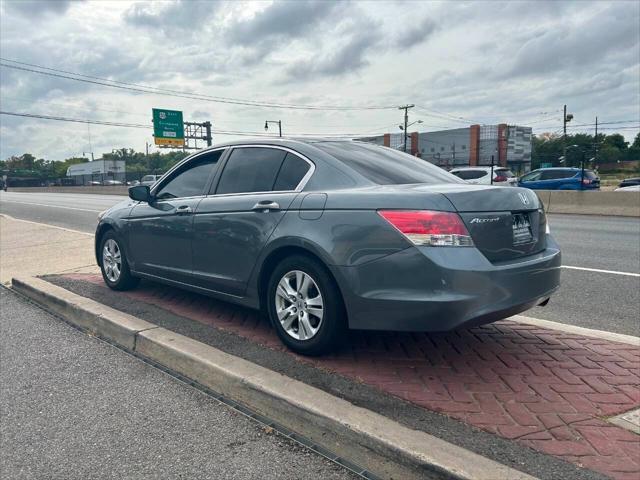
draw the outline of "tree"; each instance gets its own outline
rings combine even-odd
[[[615,134],[607,135],[604,140],[605,144],[616,148],[619,150],[627,150],[629,143],[625,141],[624,136],[620,134],[616,133]]]

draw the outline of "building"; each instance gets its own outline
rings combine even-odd
[[[98,159],[98,160],[71,165],[67,170],[66,176],[73,179],[73,183],[79,185],[83,185],[89,182],[98,182],[102,183],[106,180],[116,180],[124,183],[126,176],[126,165],[124,160],[108,160]]]
[[[520,175],[531,170],[531,159],[532,131],[531,127],[527,127],[503,124],[496,125],[472,125],[468,127],[432,132],[412,132],[407,138],[407,152],[447,169],[464,166],[491,165],[492,159],[495,165],[508,166],[515,174]],[[366,141],[399,149],[403,149],[403,140],[402,133],[398,133],[359,139]]]

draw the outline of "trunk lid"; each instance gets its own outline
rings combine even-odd
[[[535,193],[528,189],[512,187],[471,186],[444,185],[437,187],[427,187],[431,191],[437,191],[446,197],[453,205],[465,224],[477,248],[492,262],[508,261],[536,253],[546,249],[546,219],[542,204]]]

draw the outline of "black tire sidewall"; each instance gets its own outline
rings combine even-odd
[[[327,352],[337,347],[343,338],[346,327],[344,309],[339,291],[332,276],[324,266],[312,258],[300,254],[286,258],[277,265],[269,279],[266,298],[266,309],[270,320],[280,339],[291,349],[298,353],[306,355],[319,355]],[[289,336],[282,327],[277,317],[275,301],[275,293],[279,282],[284,275],[293,270],[299,270],[311,276],[316,283],[323,299],[323,320],[319,331],[312,339],[301,341]]]

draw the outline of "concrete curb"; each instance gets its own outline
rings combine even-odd
[[[212,347],[108,307],[37,278],[13,278],[13,289],[76,325],[168,368],[238,402],[296,432],[383,478],[408,479],[429,478],[505,480],[532,480],[531,476],[420,431],[413,430],[376,413],[352,404],[318,389]]]
[[[561,331],[566,333],[584,336],[637,346],[640,346],[640,337],[599,330],[564,324],[557,322],[529,317],[520,315],[516,315],[505,320],[532,325],[546,329]]]

